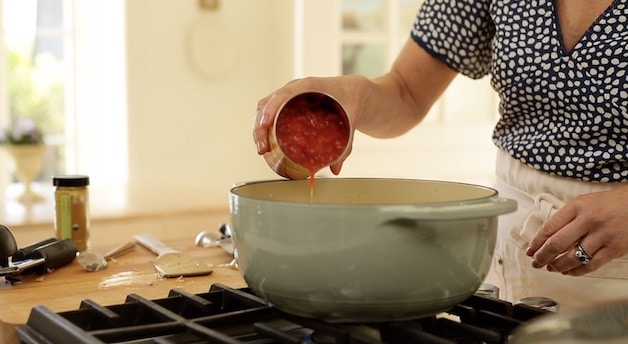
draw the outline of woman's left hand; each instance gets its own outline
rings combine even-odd
[[[565,206],[560,209],[541,227],[536,235],[531,241],[526,254],[533,258],[532,267],[539,268],[546,266],[548,270],[570,275],[579,276],[596,270],[613,259],[628,254],[628,186],[623,186],[611,190],[581,195],[568,202]]]

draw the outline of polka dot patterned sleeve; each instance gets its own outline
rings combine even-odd
[[[484,1],[427,0],[419,11],[412,34],[414,40],[432,54],[463,74],[476,78],[490,73],[492,87],[498,92],[500,117],[493,134],[494,143],[513,157],[534,168],[555,175],[595,182],[628,182],[628,0],[617,0],[598,18],[569,52],[564,47],[554,0],[500,0]]]
[[[444,62],[455,70],[474,79],[478,79],[484,76],[489,72],[491,60],[491,43],[494,33],[494,27],[490,19],[489,12],[490,1],[484,0],[475,1],[471,0],[458,1],[444,0],[426,0],[417,14],[411,35],[414,40],[432,55]]]

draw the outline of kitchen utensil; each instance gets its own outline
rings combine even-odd
[[[220,247],[233,256],[234,250],[233,243],[231,237],[231,232],[229,224],[223,224],[220,228],[220,234],[213,231],[203,231],[199,232],[195,238],[195,245],[202,247]]]
[[[131,241],[122,244],[112,249],[104,255],[90,248],[79,253],[76,259],[82,268],[89,272],[99,271],[105,269],[108,265],[108,261],[112,259],[123,255],[130,252],[135,249],[135,243]]]
[[[168,278],[174,277],[207,275],[213,271],[213,264],[199,262],[192,257],[184,254],[171,248],[151,234],[142,234],[134,237],[135,241],[142,246],[148,249],[152,252],[158,255],[154,265],[160,276]]]
[[[42,275],[50,271],[66,265],[70,263],[75,259],[77,251],[75,244],[71,239],[55,240],[54,241],[46,240],[28,246],[28,249],[20,252],[28,252],[28,256],[21,257],[19,252],[16,256],[22,259],[18,260],[11,259],[11,262],[5,266],[0,266],[0,276],[4,276],[5,280],[13,285],[21,282],[21,274],[32,272]]]
[[[21,248],[18,248],[13,254],[11,258],[13,262],[26,260],[27,259],[32,258],[34,251],[43,246],[54,242],[59,241],[55,238],[49,238],[36,242],[35,242]]]
[[[91,248],[87,248],[87,249],[80,252],[77,256],[77,261],[81,267],[85,270],[89,272],[93,272],[102,270],[107,267],[107,262],[104,257],[100,252],[96,251]]]
[[[0,225],[0,267],[5,267],[9,266],[9,259],[17,249],[17,244],[15,239],[10,229],[4,225]]]
[[[515,211],[516,201],[499,197],[496,190],[476,185],[447,182],[400,179],[360,179],[330,178],[317,180],[314,192],[310,195],[309,180],[282,180],[247,183],[234,186],[230,191],[230,208],[233,239],[238,255],[239,268],[249,287],[257,294],[273,303],[279,309],[293,314],[338,322],[374,322],[416,318],[435,314],[447,309],[471,296],[482,283],[490,267],[496,238],[497,216]]]
[[[136,244],[132,241],[128,241],[128,242],[121,244],[120,245],[115,247],[109,251],[104,255],[105,260],[109,261],[113,259],[121,256],[131,252],[135,250]]]

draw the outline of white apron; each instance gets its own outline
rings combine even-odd
[[[593,183],[555,176],[536,170],[513,158],[503,151],[499,149],[496,166],[497,178],[495,187],[499,192],[500,196],[517,200],[518,208],[516,212],[499,217],[498,239],[491,272],[485,282],[500,287],[500,298],[516,303],[524,297],[535,296],[549,297],[558,303],[561,311],[590,307],[594,305],[620,299],[628,300],[628,256],[616,259],[594,272],[581,277],[565,276],[556,272],[550,272],[545,269],[534,269],[531,265],[532,259],[524,254],[529,241],[545,221],[566,202],[580,194],[606,190],[616,187],[619,183]]]

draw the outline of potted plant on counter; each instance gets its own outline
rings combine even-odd
[[[30,118],[19,118],[9,127],[4,130],[0,131],[0,146],[7,154],[14,164],[16,177],[24,185],[24,189],[18,200],[24,203],[40,201],[45,198],[32,190],[31,185],[42,169],[44,155],[46,150],[42,134],[36,123]]]

